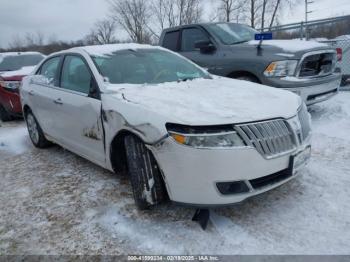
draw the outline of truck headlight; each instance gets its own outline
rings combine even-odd
[[[264,74],[265,76],[270,77],[275,77],[294,76],[295,74],[295,72],[298,64],[298,60],[285,60],[281,61],[277,61],[270,63],[270,65],[265,69]]]
[[[244,142],[236,132],[232,130],[232,132],[219,133],[211,134],[184,134],[169,132],[170,136],[177,142],[181,144],[197,148],[225,148],[234,147],[245,146]]]

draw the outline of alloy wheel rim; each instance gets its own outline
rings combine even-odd
[[[35,144],[37,144],[39,140],[39,134],[37,125],[35,120],[31,113],[29,114],[27,118],[27,124],[30,137]]]

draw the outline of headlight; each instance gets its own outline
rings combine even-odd
[[[181,144],[197,148],[225,148],[232,147],[245,146],[244,142],[236,132],[232,130],[232,132],[219,133],[211,134],[184,134],[169,132],[170,136],[176,141]]]
[[[6,89],[12,90],[16,90],[20,87],[21,83],[20,81],[0,81],[0,86],[4,87]]]
[[[298,60],[285,60],[283,61],[277,61],[273,62],[265,69],[264,74],[265,76],[270,77],[278,77],[291,76],[295,75],[295,72],[298,64]]]

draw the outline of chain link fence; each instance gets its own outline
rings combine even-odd
[[[337,68],[341,69],[342,78],[342,82],[341,86],[343,87],[347,86],[346,87],[345,89],[349,89],[350,91],[350,34],[349,36],[345,36],[338,39],[328,40],[323,40],[318,42],[324,43],[336,48],[341,49],[342,54],[342,58],[340,62],[339,60],[337,64]]]

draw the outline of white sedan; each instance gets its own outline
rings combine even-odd
[[[53,142],[107,169],[118,173],[125,172],[129,175],[136,204],[141,210],[169,199],[174,202],[198,206],[226,205],[238,202],[281,185],[298,175],[310,158],[310,118],[305,105],[298,96],[289,92],[252,83],[213,76],[183,57],[162,48],[135,44],[112,45],[80,47],[50,55],[37,68],[32,75],[25,78],[20,91],[23,110],[32,143],[39,148],[45,148]]]

